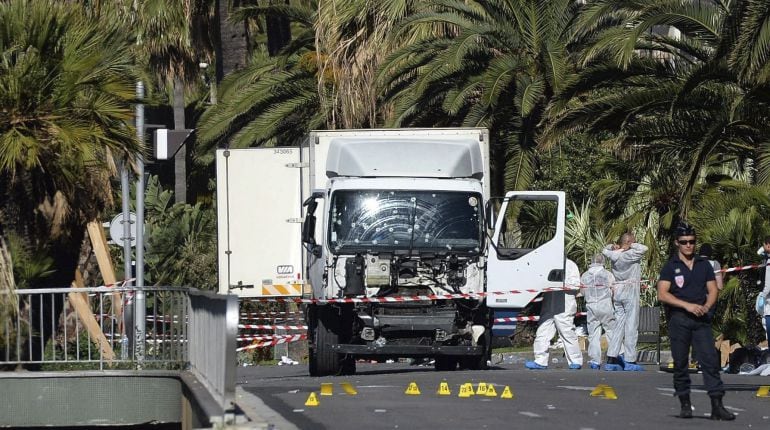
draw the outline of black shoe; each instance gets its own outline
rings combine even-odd
[[[722,396],[715,396],[711,397],[711,401],[712,409],[710,418],[713,420],[723,420],[728,421],[733,420],[737,417],[735,415],[724,408],[722,401]]]
[[[680,395],[679,398],[681,404],[681,408],[679,418],[684,418],[688,419],[693,417],[692,408],[689,393],[684,395]]]

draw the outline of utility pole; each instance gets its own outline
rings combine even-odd
[[[135,330],[136,342],[135,357],[138,365],[142,365],[145,353],[146,301],[146,296],[143,290],[144,284],[144,210],[145,186],[143,153],[139,152],[136,158],[138,172],[136,183],[136,212],[137,220],[136,237],[136,284],[137,288],[135,307]],[[144,106],[142,100],[144,96],[144,88],[142,80],[136,83],[136,96],[139,101],[135,108],[137,137],[140,143],[144,144]]]
[[[132,270],[131,236],[129,202],[130,198],[129,181],[129,160],[126,159],[122,161],[121,170],[121,184],[123,232],[122,236],[124,260],[124,281],[123,286],[131,286]],[[134,345],[134,316],[133,312],[134,306],[134,295],[132,291],[127,291],[124,296],[123,327],[124,332],[121,341],[121,359],[127,359],[133,357]]]

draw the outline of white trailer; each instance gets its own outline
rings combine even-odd
[[[217,197],[219,228],[219,290],[247,296],[303,295],[324,301],[307,307],[311,375],[350,373],[355,370],[354,357],[435,357],[437,369],[483,368],[489,356],[494,315],[513,315],[545,288],[563,286],[565,194],[551,191],[510,192],[500,199],[500,216],[493,216],[493,201],[490,197],[489,136],[485,129],[475,128],[313,131],[301,147],[230,150],[217,150]],[[439,300],[430,297],[453,293],[453,299]],[[352,304],[334,302],[342,298],[354,299]]]

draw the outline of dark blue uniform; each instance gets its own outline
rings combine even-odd
[[[674,386],[677,396],[690,394],[690,379],[688,370],[690,346],[698,358],[704,376],[704,385],[710,396],[721,396],[725,393],[719,374],[719,359],[715,348],[711,327],[711,314],[698,317],[679,307],[666,306],[666,311],[672,356],[674,363]],[[675,254],[662,269],[658,279],[671,282],[669,292],[678,299],[700,305],[705,304],[708,296],[707,282],[715,280],[714,270],[709,261],[699,256],[695,256],[692,270]]]

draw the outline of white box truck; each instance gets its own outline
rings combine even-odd
[[[490,198],[489,135],[485,128],[449,128],[441,129],[391,129],[312,131],[300,147],[225,149],[217,150],[217,182],[219,277],[220,292],[235,292],[243,297],[300,296],[315,300],[305,307],[308,326],[309,368],[312,375],[353,374],[356,358],[433,357],[439,370],[484,368],[490,355],[492,330],[512,329],[514,324],[495,323],[495,317],[512,317],[546,288],[563,288],[565,196],[559,191],[511,191],[496,201]]]

